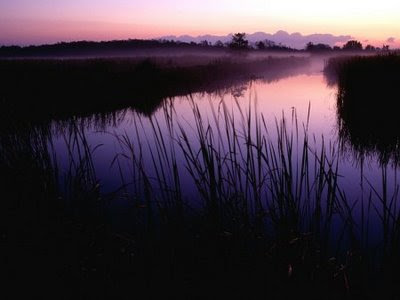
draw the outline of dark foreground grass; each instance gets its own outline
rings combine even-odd
[[[364,57],[333,58],[329,61],[325,69],[325,74],[334,81],[338,83],[337,107],[339,132],[341,136],[360,152],[368,153],[375,152],[379,154],[383,162],[393,159],[398,162],[399,156],[400,136],[399,132],[400,124],[397,106],[400,100],[400,55],[395,54]]]
[[[333,145],[314,145],[307,135],[307,124],[298,124],[294,114],[292,120],[277,120],[275,129],[267,128],[265,119],[250,107],[247,112],[242,111],[242,121],[235,120],[226,107],[214,112],[214,120],[205,120],[193,104],[194,125],[193,132],[183,124],[175,123],[176,114],[165,104],[165,120],[150,119],[151,129],[143,136],[143,117],[136,115],[134,135],[114,135],[120,149],[112,163],[113,167],[131,169],[131,178],[121,177],[121,189],[110,194],[102,193],[92,158],[101,148],[88,144],[83,124],[73,120],[58,131],[64,139],[70,154],[67,170],[60,170],[52,143],[53,130],[48,127],[19,129],[13,134],[8,130],[0,134],[0,163],[2,190],[2,271],[12,284],[6,284],[14,295],[56,296],[67,299],[121,299],[162,297],[169,299],[185,298],[212,299],[228,298],[237,299],[285,299],[302,296],[308,299],[374,299],[381,295],[396,299],[398,292],[399,211],[396,196],[383,195],[362,205],[362,222],[352,213],[357,202],[347,198],[340,186],[339,154]],[[369,225],[382,229],[382,240],[371,249],[365,241],[369,236],[362,229],[375,212],[382,222]],[[128,201],[123,213],[130,220],[121,231],[112,226],[112,204],[122,198]],[[191,178],[193,189],[188,196],[183,181]],[[170,135],[162,135],[160,128],[165,122]],[[195,199],[201,205],[193,206]]]
[[[107,59],[52,59],[38,60],[32,59],[10,60],[0,60],[0,104],[2,109],[14,114],[15,118],[36,120],[65,118],[70,116],[112,111],[128,107],[132,107],[139,112],[150,114],[159,107],[163,100],[169,97],[188,94],[196,92],[211,92],[256,78],[263,78],[270,81],[279,79],[293,73],[301,72],[309,63],[307,58],[294,57],[276,58],[271,57],[252,59],[239,56],[205,61],[201,57],[162,59],[117,58]]]

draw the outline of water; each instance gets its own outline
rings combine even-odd
[[[160,193],[160,198],[165,197],[161,195],[160,173],[171,158],[157,156],[157,138],[164,137],[168,154],[173,147],[179,173],[183,199],[191,208],[200,209],[204,206],[195,183],[187,170],[188,164],[183,153],[175,142],[183,137],[181,131],[183,128],[193,149],[198,149],[198,132],[192,108],[196,107],[203,121],[210,124],[210,128],[215,134],[219,130],[224,131],[223,122],[214,120],[225,109],[231,116],[240,132],[245,125],[246,113],[263,116],[271,139],[277,139],[276,125],[283,117],[287,120],[289,131],[295,131],[294,118],[298,124],[301,140],[303,136],[303,127],[308,127],[308,135],[310,139],[310,147],[319,152],[323,141],[327,148],[333,147],[340,150],[339,157],[338,184],[345,194],[352,216],[356,220],[361,220],[368,209],[369,234],[370,243],[378,243],[381,237],[381,221],[382,195],[386,192],[389,198],[396,193],[396,167],[390,163],[382,167],[379,158],[379,153],[370,153],[360,158],[360,154],[352,148],[352,144],[340,142],[336,105],[337,86],[328,85],[321,70],[314,70],[270,82],[259,80],[249,82],[211,94],[201,93],[167,99],[148,117],[129,109],[117,112],[102,121],[96,121],[90,118],[77,120],[74,126],[82,125],[82,133],[91,151],[95,175],[102,194],[112,197],[112,203],[107,210],[112,223],[121,230],[125,230],[132,217],[130,213],[134,201],[127,195],[136,193],[135,186],[144,184],[132,166],[132,156],[127,146],[121,146],[123,137],[127,137],[131,142],[136,154],[141,156],[144,170],[148,176],[155,194]],[[58,163],[63,177],[66,178],[71,167],[70,150],[77,157],[77,148],[66,142],[70,136],[70,128],[55,121],[53,140]],[[175,181],[170,169],[165,176],[167,185],[173,186]],[[166,118],[166,111],[170,112],[170,124]],[[358,222],[358,232],[362,234],[360,228],[365,226]],[[386,177],[386,186],[382,180],[382,171]],[[173,135],[168,124],[173,126]]]

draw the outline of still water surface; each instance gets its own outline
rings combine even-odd
[[[323,140],[327,148],[334,147],[341,150],[339,157],[339,186],[345,193],[350,206],[354,205],[353,213],[356,217],[361,215],[361,203],[365,203],[371,194],[375,199],[375,207],[379,209],[380,201],[375,194],[383,191],[382,174],[384,170],[387,180],[387,195],[394,195],[396,183],[396,168],[390,163],[382,167],[379,161],[377,153],[370,153],[361,161],[358,153],[352,149],[351,143],[340,143],[336,106],[337,87],[328,85],[321,70],[287,77],[278,81],[268,82],[257,80],[212,94],[202,93],[168,99],[150,116],[144,116],[131,109],[117,112],[110,121],[101,123],[90,120],[81,120],[84,124],[84,132],[89,145],[93,151],[92,156],[95,171],[102,193],[107,194],[119,191],[123,184],[129,185],[133,180],[131,160],[126,157],[127,149],[122,147],[117,138],[124,136],[132,138],[132,144],[137,148],[142,143],[142,154],[145,170],[152,177],[156,177],[154,165],[159,164],[152,161],[152,151],[155,151],[155,138],[153,125],[157,124],[157,132],[169,143],[174,139],[179,138],[179,125],[184,129],[193,145],[197,145],[196,132],[196,123],[194,119],[193,106],[197,108],[204,122],[210,123],[213,131],[223,130],[214,120],[224,106],[240,129],[243,124],[242,114],[251,113],[263,117],[271,138],[276,137],[276,122],[285,117],[291,129],[294,115],[300,130],[300,140],[303,134],[302,127],[307,125],[311,148],[320,149]],[[194,208],[202,205],[197,196],[196,187],[186,170],[186,162],[181,152],[177,150],[176,157],[181,175],[180,180],[185,201]],[[71,166],[66,143],[66,132],[62,130],[53,138],[59,164],[65,172]],[[130,205],[130,198],[120,197],[114,200],[111,210],[112,219],[121,226],[127,223],[122,220],[130,216],[124,213],[125,207]],[[165,114],[166,110],[173,111],[172,123],[177,133],[172,137],[167,125]],[[379,224],[378,214],[371,214],[370,224]],[[381,227],[372,225],[369,234],[374,231],[378,237]]]

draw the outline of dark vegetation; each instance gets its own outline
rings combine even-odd
[[[167,40],[139,40],[135,39],[131,40],[104,41],[100,42],[87,41],[61,42],[56,44],[32,46],[4,46],[0,47],[0,57],[6,58],[29,57],[93,57],[116,56],[135,56],[140,55],[144,56],[155,55],[166,55],[166,53],[174,55],[185,53],[221,54],[228,53],[232,50],[244,50],[249,51],[257,49],[267,51],[287,51],[296,52],[300,51],[280,44],[278,45],[271,41],[260,41],[264,47],[251,46],[243,33],[237,33],[232,36],[232,41],[225,43],[218,41],[213,45],[209,42],[205,40],[198,43],[191,42],[191,43]]]
[[[1,103],[0,150],[2,276],[7,278],[6,288],[17,297],[24,293],[32,297],[57,296],[66,299],[129,299],[139,296],[150,299],[160,295],[166,299],[221,298],[244,299],[305,297],[309,299],[396,299],[399,295],[400,216],[397,185],[392,195],[388,193],[387,160],[382,160],[382,192],[371,185],[369,199],[349,199],[341,187],[340,150],[331,144],[316,145],[308,135],[308,124],[298,124],[294,111],[291,119],[277,119],[275,130],[267,127],[264,117],[251,107],[245,112],[239,108],[241,120],[235,120],[229,109],[221,103],[211,119],[204,119],[193,102],[194,124],[180,123],[167,97],[201,91],[210,92],[248,79],[262,77],[266,80],[276,80],[296,70],[300,73],[309,61],[305,58],[270,58],[254,60],[238,54],[231,59],[184,65],[171,61],[130,59],[46,60],[0,60]],[[392,120],[398,87],[399,56],[384,56],[331,59],[324,71],[339,83],[338,106],[339,130],[356,147],[376,150],[383,137],[396,145],[392,136],[397,121]],[[109,168],[130,168],[130,178],[121,173],[121,186],[108,194],[103,191],[93,160],[102,145],[90,145],[84,129],[93,122],[99,131],[120,119],[115,109],[134,109],[134,134],[113,134],[118,150]],[[60,138],[68,149],[66,169],[60,167],[54,137]],[[143,114],[148,115],[158,107],[163,108],[164,120],[149,117],[150,127],[143,127]],[[370,230],[379,231],[380,241],[370,244]],[[194,189],[189,194],[183,183],[190,179]],[[161,126],[168,128],[169,135],[162,134]]]
[[[398,115],[398,104],[400,100],[400,57],[397,53],[366,57],[350,57],[334,58],[329,61],[325,68],[325,72],[332,82],[338,82],[338,93],[337,106],[340,135],[361,153],[375,152],[380,155],[382,162],[393,158],[397,163],[400,158],[400,136],[399,132],[400,122]]]
[[[232,40],[230,44],[229,45],[230,48],[234,50],[244,50],[248,49],[249,45],[248,41],[245,38],[246,34],[244,33],[237,33],[232,36]]]
[[[295,57],[275,58],[271,57],[254,59],[243,57],[235,57],[216,60],[191,57],[184,58],[165,59],[115,59],[39,60],[0,60],[0,99],[3,110],[22,120],[36,120],[59,119],[74,115],[85,115],[96,112],[107,112],[122,108],[129,107],[146,114],[151,114],[162,102],[166,98],[179,95],[185,95],[196,92],[212,92],[242,82],[258,78],[270,81],[279,79],[289,74],[303,73],[310,61],[306,58]],[[185,60],[192,61],[187,64],[180,62]]]
[[[153,52],[169,52],[174,53],[174,50],[178,52],[195,50],[199,51],[210,50],[220,50],[221,47],[209,45],[208,42],[199,44],[193,43],[176,42],[165,40],[140,40],[134,39],[132,40],[127,40],[105,41],[99,42],[89,41],[61,42],[56,44],[32,46],[27,46],[23,47],[19,46],[4,46],[0,47],[0,57],[44,57],[75,56],[111,56],[120,54],[125,56],[130,55],[134,55],[138,53],[144,53],[148,55]]]
[[[172,56],[186,54],[201,55],[224,55],[239,51],[244,51],[249,53],[272,52],[340,52],[358,51],[374,52],[389,52],[389,45],[384,45],[380,48],[367,44],[364,49],[360,41],[352,40],[349,41],[341,47],[337,46],[331,47],[330,45],[321,43],[315,44],[311,42],[307,43],[304,49],[295,49],[282,44],[269,40],[261,40],[251,44],[246,38],[246,33],[234,33],[231,41],[225,43],[218,41],[213,44],[206,40],[196,43],[191,41],[190,43],[170,40],[142,40],[136,39],[94,42],[90,41],[61,42],[55,44],[23,46],[0,46],[0,58],[27,58],[32,57],[36,58],[57,57],[105,57],[164,56],[168,54]]]
[[[351,52],[358,53],[363,53],[361,52],[372,53],[378,52],[389,53],[389,45],[384,45],[381,47],[375,47],[369,44],[363,47],[362,43],[356,40],[351,40],[347,42],[341,47],[337,46],[331,47],[330,45],[321,43],[315,44],[311,42],[307,43],[305,50],[309,52],[331,52],[340,53],[338,52],[347,53]]]
[[[358,221],[353,213],[353,205],[340,188],[339,177],[338,153],[333,146],[314,147],[307,133],[307,124],[298,125],[294,114],[291,123],[283,119],[277,122],[276,137],[271,136],[263,118],[254,112],[243,113],[243,123],[235,123],[227,107],[217,111],[214,120],[204,120],[194,104],[195,128],[193,133],[182,124],[171,124],[176,117],[168,105],[164,105],[165,119],[171,136],[161,135],[161,120],[152,119],[150,133],[156,138],[153,145],[142,134],[141,115],[135,120],[136,134],[114,135],[121,148],[111,165],[116,167],[131,166],[132,178],[121,178],[122,188],[110,194],[102,193],[93,163],[97,146],[88,144],[82,123],[78,120],[67,121],[58,131],[69,149],[68,168],[64,172],[59,168],[52,141],[53,130],[46,126],[22,129],[14,133],[0,132],[0,164],[3,199],[1,212],[4,264],[2,270],[8,279],[19,287],[23,282],[25,290],[7,284],[16,296],[27,291],[30,296],[59,294],[63,298],[129,298],[139,294],[144,298],[152,298],[158,295],[168,298],[210,298],[257,299],[266,297],[280,299],[304,295],[311,299],[341,299],[346,298],[375,299],[377,295],[396,296],[398,257],[399,212],[395,206],[373,205],[382,219],[383,242],[372,249],[367,248],[368,226],[356,227]],[[119,221],[130,220],[121,230],[115,230],[110,213],[121,200],[125,202],[124,210],[117,217]],[[188,175],[195,185],[195,193],[188,198],[181,182]],[[187,173],[178,167],[177,152],[182,152]],[[143,160],[143,152],[151,152],[150,164]],[[197,209],[192,206],[193,195],[202,203]],[[218,124],[219,131],[210,130],[211,122]],[[370,209],[362,208],[368,219]],[[376,253],[385,259],[374,260]],[[193,141],[187,137],[194,133]]]

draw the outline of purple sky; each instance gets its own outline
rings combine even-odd
[[[297,1],[281,0],[248,0],[244,1],[234,0],[145,0],[106,0],[0,0],[0,44],[33,44],[66,40],[78,40],[82,39],[99,40],[133,38],[152,38],[171,34],[176,35],[225,34],[242,31],[250,33],[259,31],[274,32],[281,30],[306,34],[319,33],[330,33],[336,35],[351,35],[363,41],[367,40],[378,45],[389,40],[394,46],[398,41],[396,36],[400,30],[400,1],[390,0],[381,0],[378,5],[375,0],[338,0],[334,1],[310,0]]]

